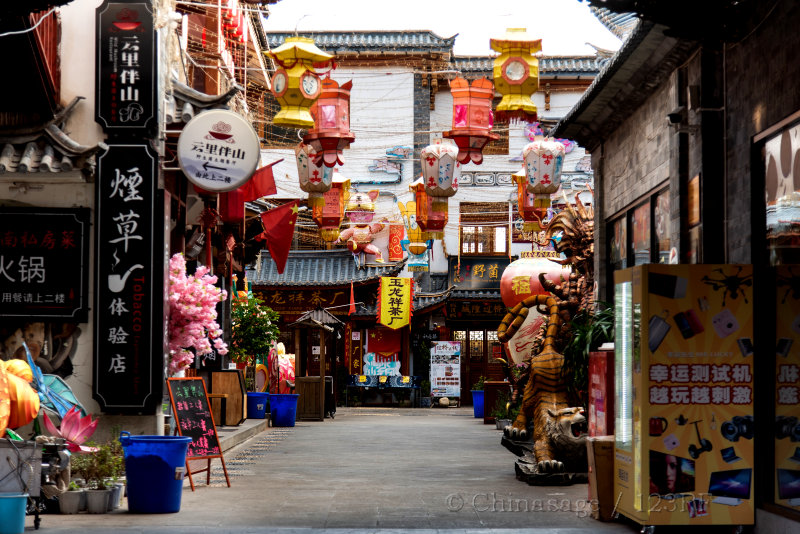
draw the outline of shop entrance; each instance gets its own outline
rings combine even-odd
[[[501,364],[495,359],[502,356],[502,346],[498,339],[496,330],[467,330],[453,330],[452,335],[452,340],[461,342],[461,398],[462,404],[471,405],[472,401],[471,390],[472,386],[483,376],[488,380],[501,380],[505,378]]]

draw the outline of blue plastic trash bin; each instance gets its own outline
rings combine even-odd
[[[0,493],[0,534],[23,534],[25,529],[25,525],[26,505],[28,494],[16,493]]]
[[[475,418],[484,418],[484,390],[471,390],[473,402],[473,412]]]
[[[295,425],[297,406],[297,400],[300,394],[272,394],[270,397],[270,403],[272,422],[273,426],[282,427],[294,427]]]
[[[192,440],[192,437],[176,436],[161,436],[151,435],[131,436],[129,432],[123,431],[120,436],[120,441],[123,446],[126,472],[128,505],[130,513],[177,513],[180,509],[181,499],[188,447]]]
[[[247,392],[247,417],[253,419],[264,419],[266,416],[266,410],[269,398],[269,393],[259,392]]]

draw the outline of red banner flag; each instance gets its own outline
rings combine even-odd
[[[271,256],[276,264],[279,274],[283,273],[291,246],[298,210],[299,199],[272,209],[261,214],[261,218],[264,231],[256,239],[265,240]]]
[[[242,201],[247,202],[255,200],[264,196],[273,195],[277,193],[272,167],[284,159],[279,159],[256,170],[250,180],[238,189],[242,194]]]
[[[378,328],[369,330],[368,349],[371,352],[389,354],[400,352],[401,348],[401,330]]]
[[[354,296],[354,286],[353,282],[351,282],[350,303],[348,314],[348,315],[352,315],[356,312]]]

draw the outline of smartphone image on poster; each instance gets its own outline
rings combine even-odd
[[[793,340],[789,338],[780,338],[777,343],[776,348],[776,353],[781,356],[785,358],[787,357],[792,344],[793,344]]]
[[[752,340],[749,338],[740,338],[736,341],[740,349],[742,356],[745,357],[749,356],[753,354],[753,349]]]
[[[650,352],[655,352],[669,331],[671,327],[661,316],[653,315],[650,319],[648,328],[649,332],[648,339],[648,345]]]

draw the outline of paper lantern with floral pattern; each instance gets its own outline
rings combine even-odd
[[[319,234],[326,243],[332,243],[338,238],[340,231],[340,227],[345,215],[345,205],[349,198],[350,194],[350,180],[342,175],[336,169],[330,169],[332,176],[331,185],[330,189],[321,196],[324,202],[315,204],[312,208],[312,218],[319,228]]]
[[[457,192],[461,169],[461,165],[458,161],[459,150],[453,143],[439,141],[422,149],[420,153],[420,157],[425,191],[430,197],[445,198],[452,196]]]
[[[309,194],[308,205],[312,208],[323,203],[323,196],[331,187],[334,169],[330,167],[325,166],[320,159],[316,157],[316,150],[310,145],[302,143],[295,148],[296,160],[299,182],[301,190]],[[315,163],[316,159],[319,163]]]
[[[439,197],[429,195],[426,191],[425,179],[421,177],[409,186],[410,191],[415,192],[417,223],[422,230],[427,233],[428,239],[442,239],[444,235],[444,230],[448,221],[448,197],[445,196]]]

